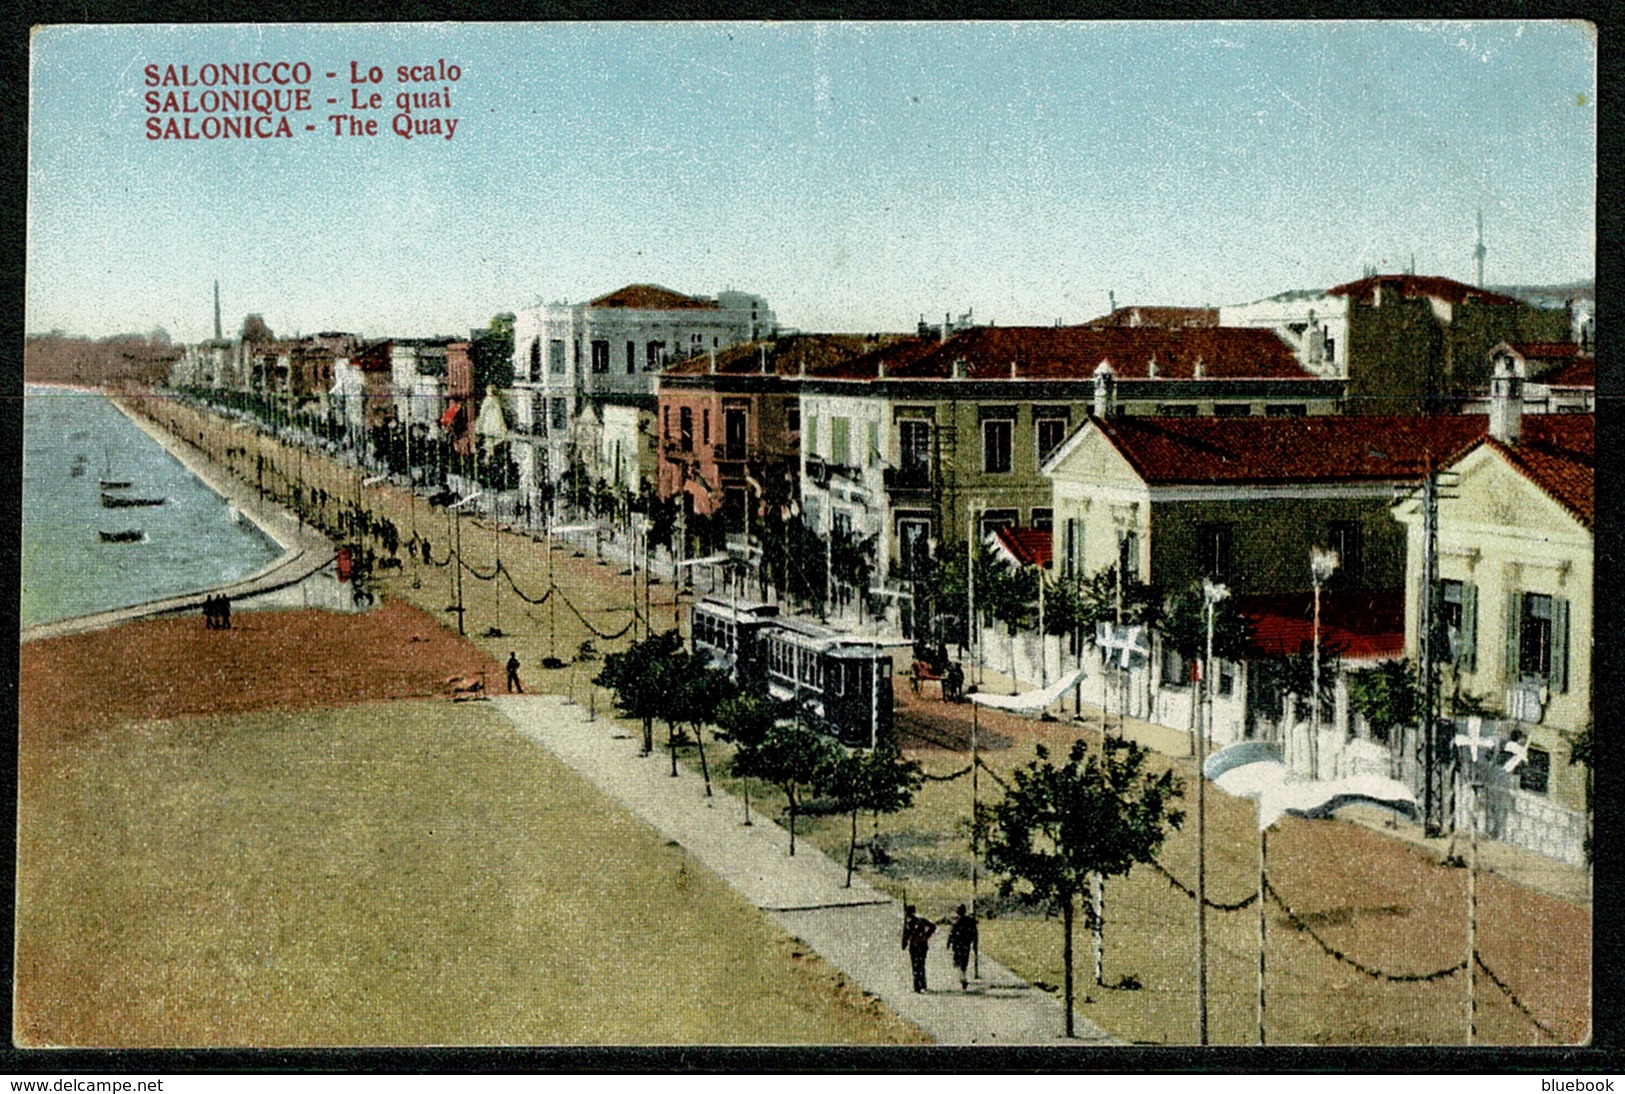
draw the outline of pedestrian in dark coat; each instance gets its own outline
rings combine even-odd
[[[929,945],[929,940],[936,930],[936,925],[927,919],[917,916],[915,905],[906,905],[902,937],[902,948],[908,951],[912,968],[914,992],[919,993],[926,991],[926,961]]]
[[[954,965],[959,974],[962,990],[968,988],[968,977],[967,972],[972,951],[978,948],[978,925],[975,917],[967,913],[966,907],[962,904],[957,907],[957,915],[948,935],[948,945]]]
[[[227,629],[231,628],[231,602],[229,596],[222,595],[217,600],[220,628]]]
[[[507,689],[509,693],[524,693],[518,674],[520,663],[515,652],[511,651],[506,667],[507,671]]]
[[[216,598],[211,595],[206,597],[201,607],[206,629],[216,629]]]

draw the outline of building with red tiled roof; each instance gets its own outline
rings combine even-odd
[[[659,374],[657,397],[658,491],[661,497],[682,496],[691,513],[702,515],[724,512],[726,531],[741,533],[745,530],[747,506],[758,515],[769,507],[786,507],[799,495],[800,449],[800,378],[810,372],[836,369],[845,361],[914,336],[898,334],[817,334],[797,333],[702,354],[671,365]]]
[[[974,327],[948,336],[920,336],[889,342],[866,354],[810,365],[800,382],[803,467],[800,486],[805,514],[814,528],[850,527],[862,536],[876,535],[888,571],[884,580],[903,581],[912,545],[965,543],[968,512],[977,510],[982,527],[1048,525],[1051,491],[1039,465],[1076,427],[1095,391],[1095,373],[1106,363],[1115,377],[1115,406],[1126,414],[1330,415],[1338,410],[1343,385],[1308,374],[1274,333],[1257,329],[1121,327]]]
[[[1229,583],[1238,595],[1298,593],[1309,587],[1309,550],[1330,547],[1345,561],[1333,581],[1337,589],[1400,593],[1404,572],[1403,533],[1388,515],[1395,489],[1416,485],[1428,470],[1455,459],[1483,438],[1488,423],[1482,417],[1338,416],[1284,420],[1093,417],[1047,461],[1061,571],[1088,576],[1117,561],[1123,540],[1130,542],[1128,563],[1139,579],[1175,591],[1207,577]]]
[[[1325,290],[1291,291],[1263,300],[1220,308],[1221,324],[1271,328],[1290,344],[1303,365],[1314,374],[1348,380],[1348,412],[1359,414],[1453,413],[1473,388],[1487,381],[1486,353],[1499,342],[1532,343],[1564,341],[1570,336],[1571,320],[1568,308],[1546,308],[1447,278],[1409,274],[1375,274]]]
[[[1570,761],[1573,738],[1591,724],[1594,556],[1594,416],[1587,414],[1523,415],[1514,400],[1506,412],[1489,415],[1490,433],[1446,465],[1452,486],[1438,502],[1438,625],[1450,638],[1443,670],[1446,690],[1473,698],[1485,715],[1484,734],[1504,739],[1517,730],[1527,736],[1528,758],[1507,787],[1508,806],[1500,838],[1574,863],[1583,861],[1587,772]],[[1407,533],[1406,656],[1417,657],[1422,629],[1421,596],[1425,549],[1421,507],[1413,497],[1394,506],[1394,514]]]
[[[1523,381],[1523,412],[1530,414],[1557,413],[1589,413],[1595,409],[1595,357],[1573,342],[1513,343],[1501,342],[1489,352],[1485,368],[1486,377],[1508,370]],[[1465,399],[1462,409],[1468,413],[1488,413],[1490,403],[1488,379]]]
[[[537,512],[547,505],[558,483],[571,471],[636,492],[644,482],[653,483],[657,472],[650,439],[654,431],[657,373],[673,361],[761,338],[775,329],[776,320],[763,297],[727,290],[712,298],[687,295],[656,284],[631,284],[581,303],[542,305],[515,312],[513,348],[513,426],[523,505]]]
[[[1219,309],[1208,307],[1143,305],[1128,305],[1114,309],[1108,314],[1089,321],[1083,325],[1090,327],[1158,327],[1170,329],[1197,327],[1215,327],[1220,325]]]

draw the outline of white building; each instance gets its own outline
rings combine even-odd
[[[1223,327],[1248,327],[1273,329],[1290,345],[1306,369],[1324,378],[1346,378],[1348,374],[1348,323],[1349,297],[1330,294],[1322,290],[1292,290],[1250,303],[1222,306],[1219,310],[1219,325]]]
[[[514,336],[514,456],[520,472],[521,489],[528,503],[540,512],[545,485],[559,482],[568,471],[573,452],[602,478],[609,462],[600,448],[620,442],[623,453],[644,433],[652,436],[657,374],[668,362],[756,339],[774,331],[776,319],[762,297],[728,290],[713,298],[689,296],[656,285],[634,284],[584,303],[543,305],[516,312]],[[572,438],[572,424],[589,402],[600,407],[615,405],[637,408],[640,421],[629,431],[621,414],[611,431],[597,414],[592,452],[576,449],[581,438]]]

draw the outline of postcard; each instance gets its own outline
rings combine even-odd
[[[14,1022],[18,1049],[586,1046],[1033,1046],[1060,1062],[1134,1046],[1587,1046],[1593,1037],[1592,802],[1597,33],[1589,23],[1529,22],[651,22],[40,26],[31,38]]]

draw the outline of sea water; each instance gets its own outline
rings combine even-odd
[[[24,399],[22,543],[20,624],[24,627],[209,588],[253,574],[277,558],[283,550],[96,391],[28,385]],[[161,506],[106,509],[100,504],[103,494],[165,499]],[[99,532],[140,531],[138,542],[102,542]],[[130,482],[128,489],[103,489],[102,479]]]

